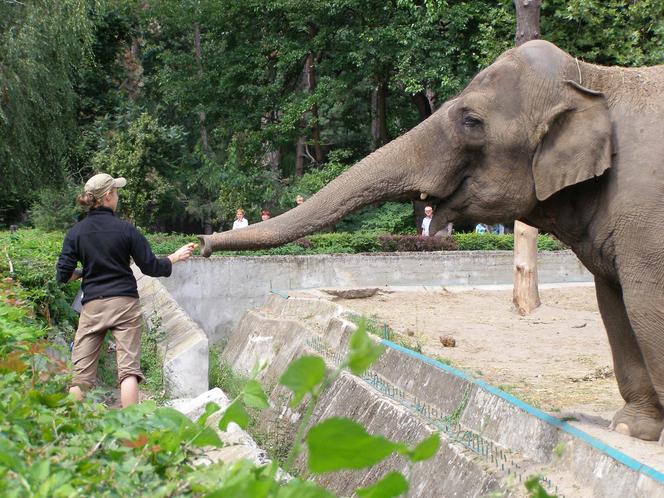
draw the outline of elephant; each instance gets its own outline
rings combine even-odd
[[[610,429],[639,439],[664,441],[664,184],[664,66],[629,68],[600,66],[580,61],[546,40],[534,40],[502,53],[495,62],[477,74],[461,93],[444,103],[436,112],[408,132],[362,159],[300,206],[270,220],[238,231],[199,236],[203,256],[209,256],[213,251],[271,247],[288,242],[327,226],[359,207],[387,199],[432,199],[437,206],[432,224],[478,220],[493,224],[519,220],[552,234],[568,245],[593,275],[600,313],[608,335],[619,390],[625,404],[613,417]]]

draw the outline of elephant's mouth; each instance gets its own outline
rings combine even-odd
[[[449,211],[451,213],[461,211],[469,204],[468,196],[463,194],[467,191],[467,186],[470,176],[464,176],[457,184],[457,185],[452,192],[442,197],[434,196],[428,196],[426,200],[436,210],[442,210]]]
[[[431,194],[425,191],[411,191],[405,192],[401,195],[397,196],[394,200],[412,201],[422,201],[433,206],[447,203],[451,201],[461,190],[465,188],[469,176],[464,176],[457,184],[457,186],[449,194],[442,196]]]

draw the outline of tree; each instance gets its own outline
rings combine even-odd
[[[0,220],[25,208],[35,197],[36,190],[43,186],[65,183],[69,146],[78,136],[76,113],[77,96],[74,90],[76,78],[91,59],[92,31],[93,24],[88,10],[93,11],[97,3],[80,0],[44,0],[39,2],[0,2],[0,177],[2,181],[0,192]]]

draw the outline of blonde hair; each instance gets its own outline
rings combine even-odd
[[[76,198],[76,203],[88,209],[93,209],[98,207],[102,205],[102,199],[96,199],[91,192],[86,192]]]
[[[245,213],[245,212],[242,208],[238,208],[236,211],[236,215],[237,213],[241,213],[243,216]]]

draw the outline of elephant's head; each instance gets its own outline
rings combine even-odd
[[[547,41],[533,41],[505,52],[491,66],[480,72],[458,96],[450,100],[420,125],[365,158],[330,183],[305,203],[277,217],[244,229],[200,237],[203,255],[210,255],[213,250],[270,247],[291,241],[334,223],[353,210],[370,203],[392,198],[433,198],[438,207],[435,217],[451,221],[467,219],[491,222],[505,222],[526,217],[537,204],[569,186],[601,175],[611,164],[611,127],[606,99],[602,94],[585,88],[579,83],[580,63]]]

